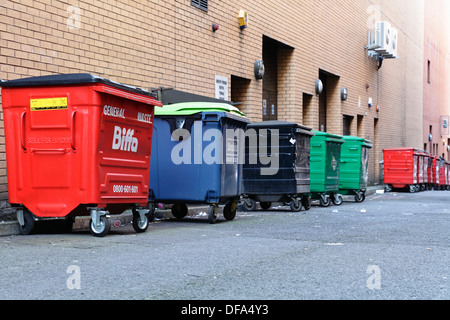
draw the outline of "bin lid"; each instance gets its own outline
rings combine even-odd
[[[371,142],[371,141],[368,140],[360,137],[354,136],[344,135],[343,137],[344,141],[356,141],[360,143],[361,143],[361,145],[366,147],[368,148],[372,148],[373,146]]]
[[[315,136],[318,136],[323,138],[329,141],[340,143],[344,143],[343,136],[320,131],[312,130]]]
[[[42,86],[65,85],[81,84],[96,83],[100,83],[104,84],[133,93],[144,95],[156,98],[156,94],[137,87],[132,86],[113,81],[99,76],[87,73],[75,73],[71,74],[63,74],[49,75],[25,78],[6,81],[0,81],[0,87],[29,87]]]
[[[297,132],[313,136],[312,129],[309,127],[292,122],[279,120],[268,120],[270,121],[253,122],[247,126],[249,127],[247,128],[275,128],[273,129],[280,128],[295,128]]]
[[[227,112],[244,117],[247,116],[243,113],[236,107],[226,103],[202,102],[181,102],[183,103],[178,103],[166,105],[163,105],[163,108],[155,109],[155,116],[172,115],[192,115],[197,113],[206,112]]]
[[[412,153],[416,154],[420,153],[420,150],[414,147],[398,147],[400,148],[396,148],[382,149],[384,153],[385,152],[389,153],[391,152],[395,152]]]

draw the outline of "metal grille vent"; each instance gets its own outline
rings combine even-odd
[[[208,0],[191,0],[191,4],[196,7],[205,11],[208,11]]]

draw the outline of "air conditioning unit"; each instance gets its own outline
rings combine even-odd
[[[389,54],[391,50],[392,41],[391,28],[391,27],[390,23],[386,21],[378,21],[375,25],[375,43],[380,47],[374,50],[380,55]]]
[[[383,55],[384,58],[394,58],[394,59],[398,57],[398,30],[392,27],[391,28],[391,45],[390,52],[387,54]]]

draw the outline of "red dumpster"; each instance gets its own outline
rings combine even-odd
[[[417,182],[419,186],[419,190],[425,190],[425,181],[426,177],[425,172],[425,160],[426,154],[424,151],[420,150],[418,150],[417,153],[417,161],[418,159],[417,168],[417,173],[418,177]]]
[[[446,189],[449,190],[450,190],[450,162],[448,161],[446,161],[447,174],[446,179]]]
[[[422,153],[419,149],[413,148],[396,148],[394,149],[383,149],[384,159],[384,182],[386,186],[386,190],[390,190],[393,188],[409,188],[410,192],[415,192],[420,190],[419,179],[419,158]]]
[[[435,190],[439,188],[439,161],[437,161],[437,156],[433,155],[431,157],[432,161],[431,180],[430,179],[433,189],[435,189]]]
[[[447,189],[448,181],[448,168],[446,164],[446,161],[442,158],[438,158],[437,161],[438,165],[439,181],[439,188],[440,190],[444,190]]]
[[[427,155],[425,159],[426,163],[426,189],[428,190],[432,190],[433,180],[432,171],[433,173],[433,157],[431,154],[427,153]]]
[[[70,231],[76,215],[91,214],[90,230],[93,235],[103,236],[108,233],[111,224],[105,214],[118,214],[129,208],[133,209],[133,225],[138,232],[146,231],[149,220],[147,207],[149,172],[154,106],[161,106],[152,93],[89,74],[65,74],[28,78],[1,82],[4,118],[9,200],[12,206],[16,207],[21,234],[30,234],[33,230],[35,220],[50,218],[63,218]]]

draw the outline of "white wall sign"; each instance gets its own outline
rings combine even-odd
[[[228,82],[228,78],[224,76],[215,75],[215,98],[228,101],[228,86],[229,88]]]

